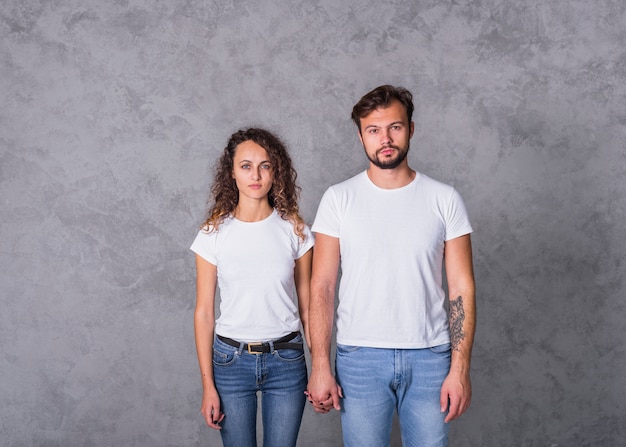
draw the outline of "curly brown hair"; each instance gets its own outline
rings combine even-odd
[[[279,214],[282,218],[293,223],[295,234],[304,241],[304,222],[299,213],[298,199],[301,188],[296,184],[297,173],[293,167],[291,159],[285,146],[279,138],[267,130],[259,128],[248,128],[239,130],[232,134],[226,146],[222,155],[216,164],[214,182],[211,188],[211,195],[213,204],[209,209],[203,227],[208,231],[217,230],[220,225],[235,209],[239,200],[239,193],[232,175],[233,169],[233,161],[237,146],[246,141],[252,141],[265,149],[269,155],[273,178],[272,186],[268,194],[269,203]]]

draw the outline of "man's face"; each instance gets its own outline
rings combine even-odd
[[[404,162],[408,153],[411,138],[413,134],[414,127],[413,122],[409,123],[405,109],[399,101],[393,101],[388,107],[376,109],[368,115],[360,119],[361,131],[359,136],[367,156],[371,163],[381,169],[394,169]]]

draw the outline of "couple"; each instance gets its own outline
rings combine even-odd
[[[351,113],[370,164],[367,170],[342,183],[330,187],[323,196],[312,228],[315,238],[300,216],[297,201],[296,175],[284,145],[272,134],[261,129],[247,129],[233,133],[219,162],[212,192],[214,203],[191,248],[197,255],[197,301],[195,315],[195,338],[204,391],[201,410],[209,426],[220,430],[225,447],[256,446],[257,391],[262,392],[263,446],[295,447],[306,398],[318,413],[341,410],[344,446],[389,446],[392,416],[397,409],[404,446],[447,446],[448,423],[466,411],[472,395],[469,372],[475,322],[475,296],[470,239],[471,227],[462,200],[456,190],[409,168],[406,157],[414,130],[412,94],[404,88],[385,85],[368,92],[354,107]],[[342,272],[337,313],[336,375],[331,372],[330,349],[334,312],[334,298],[339,266]],[[303,346],[305,340],[311,351],[312,369],[308,382]],[[215,321],[214,304],[217,285],[221,295],[220,317]],[[445,264],[450,308],[446,311],[442,268]]]

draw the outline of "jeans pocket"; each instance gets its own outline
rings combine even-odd
[[[304,357],[304,350],[294,349],[281,349],[279,350],[275,350],[273,354],[279,359],[285,361],[289,362],[302,360]],[[290,343],[303,343],[302,335],[297,335],[294,339],[290,340]]]
[[[235,362],[237,355],[236,351],[234,349],[232,350],[221,349],[219,346],[213,345],[213,365],[218,366],[227,366]]]
[[[446,343],[439,345],[428,348],[434,353],[437,354],[444,354],[450,352],[451,348],[451,344],[449,343]]]
[[[274,351],[274,355],[280,360],[290,362],[294,361],[298,361],[304,359],[304,350],[288,349],[282,349]]]
[[[359,346],[345,345],[341,344],[337,344],[336,349],[337,355],[348,355],[361,349],[361,347]]]

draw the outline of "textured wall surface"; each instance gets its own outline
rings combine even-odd
[[[474,400],[469,412],[451,426],[451,446],[626,446],[626,315],[624,273],[626,266],[626,8],[623,0],[296,1],[191,0],[174,2],[151,0],[83,1],[2,0],[0,14],[0,444],[8,446],[220,446],[219,436],[204,425],[199,410],[201,391],[193,341],[194,263],[188,247],[204,214],[213,163],[231,133],[242,126],[261,125],[278,132],[290,146],[303,189],[301,208],[310,223],[324,189],[367,166],[349,115],[353,103],[368,90],[382,83],[402,84],[416,94],[416,131],[410,156],[412,167],[457,187],[466,201],[475,228],[474,243],[479,315],[473,365]],[[306,409],[299,446],[341,446],[338,413],[322,416]]]

